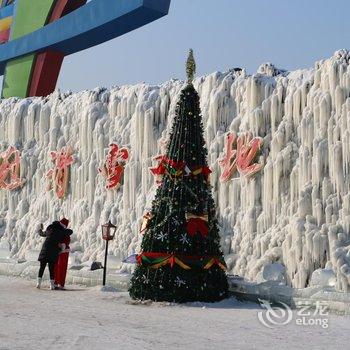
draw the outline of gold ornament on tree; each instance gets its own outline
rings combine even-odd
[[[196,63],[194,58],[193,49],[190,49],[187,61],[186,66],[187,79],[189,84],[192,84],[196,70]]]

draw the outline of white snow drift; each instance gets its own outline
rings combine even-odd
[[[270,64],[261,65],[257,74],[250,76],[238,69],[223,73],[216,73],[197,79],[195,85],[200,95],[209,153],[209,164],[213,171],[211,179],[217,204],[222,236],[222,245],[230,271],[253,280],[264,274],[263,267],[276,262],[285,265],[285,281],[296,287],[303,287],[309,284],[313,271],[326,268],[334,273],[338,290],[348,291],[350,283],[350,162],[350,77],[349,52],[341,50],[328,60],[317,62],[313,69],[290,72],[279,70]],[[174,80],[159,86],[137,85],[87,91],[75,94],[55,93],[48,98],[14,99],[2,100],[0,104],[0,146],[3,151],[10,143],[22,151],[22,177],[27,180],[23,188],[12,192],[0,191],[0,231],[2,255],[9,244],[12,257],[23,257],[28,250],[39,248],[42,241],[36,232],[40,222],[47,223],[63,215],[69,217],[76,235],[72,247],[78,261],[100,259],[103,252],[100,225],[111,219],[118,227],[116,240],[111,244],[111,251],[119,260],[137,250],[141,237],[139,230],[141,218],[152,197],[153,178],[148,169],[154,156],[158,154],[170,128],[176,102],[183,83]],[[249,131],[265,140],[260,158],[265,162],[264,170],[248,181],[237,174],[227,183],[219,183],[220,170],[217,161],[224,148],[224,136],[227,131],[242,132]],[[68,196],[62,201],[55,199],[54,193],[45,191],[46,183],[45,175],[51,165],[49,152],[70,144],[75,150]],[[98,167],[103,163],[108,146],[113,141],[130,148],[131,158],[125,169],[124,184],[117,192],[104,190],[104,180],[98,173]]]

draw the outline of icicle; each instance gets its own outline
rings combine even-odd
[[[255,280],[263,266],[278,260],[285,265],[289,284],[298,287],[305,287],[314,269],[331,262],[337,281],[337,288],[345,290],[349,289],[350,253],[346,241],[350,232],[350,78],[349,52],[340,49],[330,59],[317,62],[314,69],[286,73],[269,64],[262,65],[256,75],[248,76],[244,70],[232,70],[226,73],[214,73],[202,78],[194,79],[193,83],[199,91],[212,173],[211,178],[221,226],[223,250],[230,253],[232,273],[238,273]],[[0,191],[0,239],[10,242],[12,255],[19,256],[38,245],[33,239],[38,217],[47,223],[65,211],[71,217],[72,227],[76,230],[77,243],[84,251],[82,255],[86,259],[102,254],[102,242],[93,239],[96,227],[111,218],[118,226],[115,251],[123,254],[136,250],[140,241],[139,226],[146,204],[152,196],[153,179],[148,169],[160,149],[159,141],[165,142],[169,134],[178,95],[184,83],[173,80],[159,86],[138,85],[117,87],[102,93],[100,89],[73,94],[66,97],[56,94],[44,99],[2,100],[0,106],[0,152],[12,144],[22,151],[22,170],[27,182],[21,190],[13,192]],[[219,183],[220,171],[217,160],[224,150],[223,136],[228,130],[237,134],[248,132],[264,140],[261,155],[264,167],[253,179],[246,181],[237,174],[227,183]],[[70,144],[76,153],[76,160],[72,166],[67,198],[61,203],[45,190],[45,176],[51,165],[48,152]],[[97,170],[105,158],[106,152],[111,141],[130,149],[130,161],[126,164],[122,185],[118,191],[107,192]]]

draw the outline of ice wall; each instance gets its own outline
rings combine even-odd
[[[276,262],[285,264],[288,282],[297,288],[308,285],[313,271],[326,265],[334,270],[337,280],[337,289],[347,291],[350,283],[350,189],[349,170],[350,148],[350,77],[349,52],[341,50],[328,60],[317,62],[313,69],[290,72],[279,70],[270,64],[263,64],[253,76],[247,75],[244,70],[235,69],[226,73],[216,73],[197,79],[195,84],[200,94],[209,152],[209,163],[213,171],[211,181],[214,188],[222,234],[222,245],[231,272],[255,280],[263,266]],[[46,223],[63,215],[71,219],[75,235],[72,247],[80,261],[101,259],[104,247],[100,235],[100,225],[111,219],[118,227],[116,240],[111,244],[111,252],[121,259],[136,250],[140,241],[139,226],[145,207],[151,201],[153,180],[148,168],[152,163],[152,157],[158,154],[169,130],[178,94],[184,83],[174,80],[159,86],[137,85],[87,91],[75,94],[56,93],[49,97],[20,100],[14,99],[2,100],[0,104],[0,149],[12,144],[22,151],[22,175],[27,181],[22,189],[11,192],[0,191],[0,235],[2,243],[9,242],[13,256],[22,257],[28,249],[38,249],[43,241],[35,233],[40,222]],[[264,139],[262,155],[265,165],[263,171],[249,181],[236,175],[227,183],[219,183],[220,170],[216,161],[224,150],[224,136],[227,131],[241,132],[248,131]],[[53,192],[45,192],[46,182],[45,175],[52,165],[48,152],[70,144],[75,150],[68,196],[63,202],[55,198]],[[98,168],[104,161],[108,146],[113,141],[131,150],[131,158],[125,169],[124,183],[118,191],[105,191],[103,178],[98,174]]]

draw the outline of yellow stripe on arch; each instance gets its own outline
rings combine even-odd
[[[12,15],[11,17],[7,17],[3,19],[0,20],[0,31],[8,30],[10,27],[12,23],[13,19]]]

